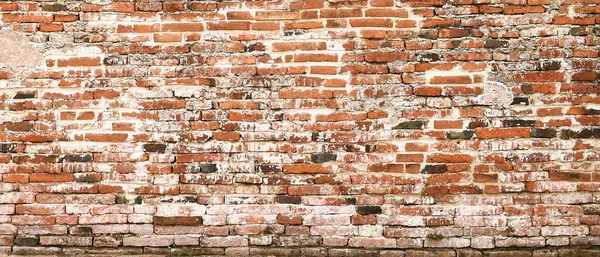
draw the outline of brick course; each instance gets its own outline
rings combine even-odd
[[[0,121],[0,253],[56,255],[198,255],[407,256],[600,256],[600,96],[599,81],[600,9],[598,0],[530,1],[413,0],[105,1],[35,1],[0,2]]]

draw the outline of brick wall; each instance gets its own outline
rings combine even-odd
[[[427,256],[594,256],[600,241],[600,100],[598,83],[600,32],[600,0],[421,0],[141,1],[0,1],[0,178],[0,252],[18,254],[141,254],[180,255]]]

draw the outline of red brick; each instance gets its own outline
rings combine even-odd
[[[69,182],[74,181],[74,177],[73,174],[40,174],[34,173],[36,174],[31,174],[29,178],[30,182]]]
[[[360,9],[323,9],[321,10],[320,11],[320,18],[340,18],[357,17],[361,17],[362,15],[362,10]]]
[[[422,162],[424,159],[423,154],[398,154],[396,158],[396,161],[399,162]]]
[[[85,66],[99,66],[101,65],[101,61],[100,57],[72,57],[74,58],[62,59],[58,59],[57,62],[57,66],[60,67],[67,67],[72,66],[76,67]]]
[[[482,139],[503,138],[530,138],[530,130],[527,128],[499,128],[493,129],[481,128],[476,130],[476,134],[478,138]]]
[[[443,154],[439,153],[441,154],[436,154],[428,155],[427,160],[427,162],[438,163],[470,163],[473,161],[473,157],[471,155],[467,154]]]
[[[461,173],[448,173],[444,174],[433,174],[427,179],[427,183],[431,185],[439,185],[451,183],[465,182],[468,181],[469,177],[467,174]]]
[[[565,77],[565,73],[563,72],[529,72],[531,73],[521,74],[516,74],[515,78],[517,82],[543,82],[560,81],[564,81]]]
[[[41,32],[59,32],[63,31],[63,24],[57,23],[55,24],[40,24],[40,26],[39,28]]]
[[[44,23],[49,23],[53,20],[53,16],[52,15],[48,15],[26,14],[3,14],[2,19],[2,21],[7,22],[23,22]]]
[[[153,224],[158,225],[175,226],[173,225],[186,226],[192,226],[201,225],[202,223],[202,218],[200,217],[166,217],[154,216],[153,219]]]
[[[298,12],[273,11],[272,11],[259,11],[255,13],[256,19],[257,20],[295,20],[300,18],[300,13]]]
[[[154,34],[154,42],[164,43],[171,42],[181,42],[182,40],[182,34],[166,34],[162,33],[164,34]]]
[[[600,51],[592,49],[574,49],[573,52],[573,56],[575,57],[592,58],[596,58],[600,55],[599,54]]]
[[[597,76],[596,72],[590,71],[587,71],[583,72],[579,72],[572,75],[572,80],[577,81],[593,81],[597,79]]]
[[[212,138],[215,140],[222,141],[236,141],[240,140],[241,137],[239,133],[235,132],[215,132],[212,134]]]
[[[375,172],[404,172],[405,170],[405,165],[403,164],[377,164],[375,165],[369,165],[368,170],[368,171]]]
[[[425,87],[420,87],[415,89],[414,92],[415,95],[420,96],[440,96],[442,92],[442,90],[440,87],[428,86],[423,86]]]
[[[424,188],[423,189],[423,194],[426,195],[443,195],[448,194],[449,189],[448,188],[447,186],[429,186]]]
[[[460,75],[462,76],[434,76],[430,81],[431,84],[469,84],[473,83],[472,77],[464,75]]]
[[[294,61],[299,62],[337,62],[338,58],[339,57],[335,54],[298,54],[294,55]]]
[[[459,129],[463,127],[463,121],[459,120],[435,120],[434,123],[434,128],[437,129]]]
[[[392,27],[393,25],[392,20],[388,19],[371,19],[367,18],[365,19],[350,19],[350,25],[353,27]]]
[[[324,4],[324,0],[302,0],[298,1],[295,1],[289,5],[291,10],[308,9],[312,9],[323,8]]]
[[[446,0],[407,0],[406,2],[409,6],[414,7],[425,7],[442,6],[446,4]]]
[[[466,29],[441,29],[439,32],[439,37],[442,38],[456,38],[467,37],[471,35],[471,34],[470,30]]]
[[[408,52],[396,53],[398,52],[394,52],[392,53],[367,53],[365,56],[366,61],[369,62],[385,62],[404,61],[410,61],[414,59],[414,55]]]
[[[104,142],[125,142],[129,135],[125,134],[113,133],[115,134],[85,134],[84,137],[85,141]]]
[[[281,214],[277,216],[277,221],[279,224],[290,225],[297,225],[302,224],[302,217],[300,216],[293,216],[283,215]]]
[[[546,9],[542,6],[508,6],[504,8],[504,14],[512,15],[513,14],[518,14],[537,13],[544,13]]]
[[[219,21],[215,22],[207,22],[207,29],[212,31],[223,30],[249,30],[250,28],[250,23],[248,22],[228,21]]]
[[[301,173],[306,173],[310,174],[317,173],[330,173],[333,167],[329,166],[322,165],[304,164],[298,164],[294,165],[284,166],[284,173],[296,174]]]

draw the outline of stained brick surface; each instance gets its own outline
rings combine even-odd
[[[0,252],[5,254],[78,255],[196,255],[407,256],[599,256],[600,234],[600,86],[600,2],[596,0],[292,0],[249,1],[61,1],[0,1],[0,191]]]

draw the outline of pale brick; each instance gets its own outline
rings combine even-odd
[[[201,246],[210,247],[241,247],[248,246],[248,240],[246,237],[236,236],[231,236],[229,237],[205,237],[201,238],[200,243]]]
[[[150,224],[133,224],[129,225],[129,232],[135,234],[153,234],[154,232],[154,226]]]
[[[123,245],[126,246],[141,246],[162,247],[172,245],[174,240],[170,237],[165,237],[151,236],[149,237],[124,237],[123,240]]]
[[[39,240],[41,240],[38,242],[42,245],[53,245],[74,246],[91,246],[92,244],[92,237],[83,237],[61,236],[41,236]]]
[[[545,238],[496,238],[495,243],[496,247],[543,247],[545,244]]]
[[[328,246],[343,246],[347,245],[348,241],[348,238],[342,237],[323,237],[323,245]]]
[[[569,238],[567,237],[548,237],[546,241],[546,244],[550,246],[564,246],[569,244]]]
[[[312,226],[310,231],[311,235],[332,236],[338,236],[357,235],[359,230],[360,229],[356,226]]]
[[[424,247],[446,248],[458,248],[469,247],[471,243],[470,239],[464,238],[442,238],[438,240],[425,239],[424,243]]]
[[[199,243],[199,239],[198,237],[186,236],[177,236],[175,237],[174,238],[174,244],[177,245],[198,245]]]
[[[544,236],[561,236],[565,235],[568,236],[585,235],[589,233],[589,228],[586,226],[552,226],[554,227],[549,226],[545,226],[541,228],[541,235]]]
[[[354,238],[350,238],[348,242],[348,246],[352,247],[371,248],[396,248],[397,246],[396,241],[395,239],[387,238],[374,238],[356,237],[352,237]]]
[[[397,244],[398,248],[406,249],[409,248],[422,248],[424,244],[424,240],[419,238],[398,238],[397,240]]]
[[[474,237],[472,238],[471,239],[471,246],[472,248],[481,249],[487,249],[494,248],[495,244],[494,242],[495,242],[493,237]]]

